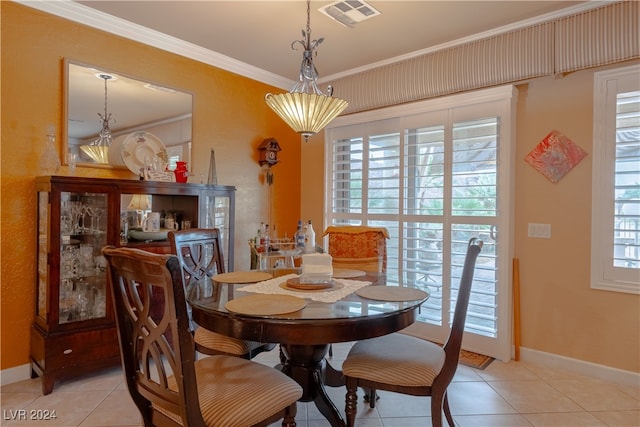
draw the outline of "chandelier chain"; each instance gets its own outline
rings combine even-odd
[[[108,106],[108,100],[107,81],[111,79],[112,78],[110,75],[106,74],[100,74],[100,78],[104,79],[104,116],[100,113],[98,113],[98,114],[104,122],[105,121],[109,122],[110,120],[110,115],[107,110]]]
[[[310,36],[311,32],[310,23],[310,0],[308,0],[307,3],[307,23],[306,27],[307,35],[307,49],[309,46]]]

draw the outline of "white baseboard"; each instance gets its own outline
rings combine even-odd
[[[520,350],[521,361],[543,365],[576,373],[582,375],[596,378],[627,386],[640,387],[640,373],[632,372],[567,357],[532,349],[521,347]],[[10,368],[0,371],[0,386],[2,386],[29,379],[31,374],[31,364],[27,364],[16,367]]]
[[[23,365],[6,369],[0,371],[0,386],[2,386],[32,378],[31,377],[31,364],[28,363]]]
[[[543,365],[558,369],[569,371],[574,373],[607,381],[622,385],[636,387],[640,387],[640,373],[618,369],[581,360],[544,352],[537,350],[521,347],[520,350],[521,361]]]

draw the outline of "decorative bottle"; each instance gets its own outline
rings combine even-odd
[[[55,132],[53,127],[49,127],[47,137],[47,142],[45,145],[45,149],[40,159],[39,165],[41,170],[47,175],[53,175],[60,169],[61,163],[56,150],[55,143]]]
[[[306,228],[305,249],[305,253],[314,253],[315,251],[315,232],[313,228],[311,220],[309,220],[307,225]]]
[[[263,252],[268,253],[269,251],[270,244],[269,225],[264,223],[264,227],[261,234],[260,239],[260,251]]]
[[[258,251],[260,250],[259,244],[260,246],[261,230],[262,229],[258,229],[253,239],[253,244],[257,252]]]
[[[300,250],[304,251],[305,247],[305,234],[302,226],[302,222],[303,221],[299,220],[297,225],[297,229],[294,236],[295,242],[295,249]]]

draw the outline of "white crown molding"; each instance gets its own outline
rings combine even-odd
[[[171,36],[102,12],[70,0],[13,0],[16,2],[29,7],[79,23],[170,52],[216,67],[283,89],[288,90],[296,83],[291,80],[224,55]]]
[[[513,23],[469,36],[398,56],[364,66],[320,78],[318,82],[322,84],[331,82],[341,78],[360,73],[373,69],[418,57],[427,54],[483,39],[488,38],[514,30],[528,27],[583,12],[609,4],[618,2],[620,0],[607,0],[603,1],[591,1],[546,14]]]
[[[76,22],[192,59],[289,91],[295,82],[291,80],[216,52],[168,35],[105,13],[70,0],[12,0],[18,3]],[[620,1],[618,0],[608,0],[604,1],[591,1],[539,16],[445,43],[342,72],[318,79],[321,84],[390,64],[399,62],[444,49],[490,37],[510,31],[550,21]]]

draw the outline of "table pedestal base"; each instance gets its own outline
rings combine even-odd
[[[324,360],[330,345],[280,345],[286,360],[281,367],[282,372],[297,381],[303,389],[303,394],[299,401],[307,402],[312,401],[333,427],[340,427],[345,426],[345,422],[337,409],[326,393],[325,384],[331,386],[344,386],[344,378],[341,372],[337,371]]]

